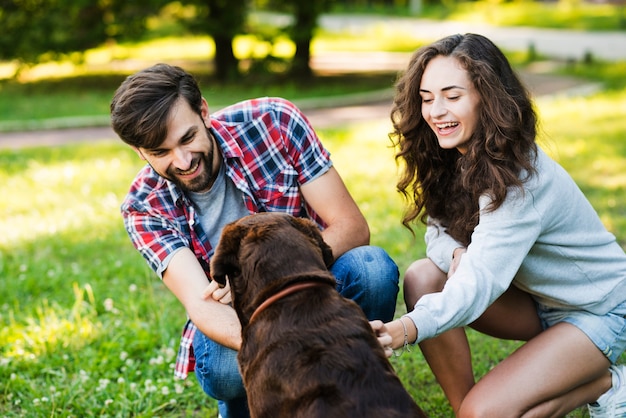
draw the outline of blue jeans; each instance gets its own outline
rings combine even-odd
[[[397,265],[381,248],[370,246],[361,246],[353,249],[345,253],[337,259],[330,269],[337,281],[337,290],[342,296],[354,300],[362,309],[369,320],[378,319],[387,322],[393,319],[399,287],[399,273]],[[196,362],[195,374],[203,390],[211,397],[218,400],[218,410],[222,418],[249,418],[246,394],[237,363],[237,352],[213,341],[197,330],[194,337],[193,346]]]

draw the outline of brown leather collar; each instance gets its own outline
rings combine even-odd
[[[307,281],[293,284],[285,288],[279,292],[273,295],[267,299],[260,305],[256,309],[251,316],[249,322],[251,322],[264,310],[269,306],[278,300],[301,290],[314,287],[328,286],[331,284],[327,283],[314,281]]]

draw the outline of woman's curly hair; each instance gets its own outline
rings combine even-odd
[[[505,201],[508,187],[521,187],[524,180],[520,177],[524,171],[528,176],[534,173],[533,161],[537,151],[535,140],[537,129],[537,119],[529,93],[514,72],[505,56],[489,39],[477,34],[449,36],[416,51],[411,58],[408,68],[398,79],[391,117],[394,130],[389,135],[396,149],[396,158],[402,169],[396,189],[410,202],[402,222],[408,229],[416,218],[425,223],[430,218],[436,218],[446,229],[448,234],[465,245],[469,245],[472,233],[478,222],[479,213],[478,198],[486,193],[491,199],[490,211],[496,209]],[[458,150],[441,148],[434,133],[422,116],[420,86],[425,67],[436,56],[453,56],[466,71],[480,97],[477,126],[468,142],[467,153],[461,154]]]

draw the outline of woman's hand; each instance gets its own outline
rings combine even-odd
[[[225,287],[220,287],[220,285],[215,281],[213,279],[203,292],[202,297],[205,301],[211,298],[223,304],[230,304],[232,301],[230,286],[227,279]]]
[[[379,343],[382,347],[384,351],[387,358],[391,357],[393,353],[392,345],[392,338],[383,322],[379,320],[369,321],[374,332],[377,337]]]

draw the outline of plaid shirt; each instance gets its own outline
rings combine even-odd
[[[250,213],[269,211],[285,212],[295,216],[311,218],[323,227],[324,223],[302,198],[298,187],[326,172],[332,164],[329,155],[306,118],[292,103],[280,98],[262,98],[238,103],[213,114],[211,120],[211,132],[220,146],[227,175],[242,192],[245,204]],[[209,262],[213,251],[191,202],[177,186],[159,176],[148,164],[138,173],[121,208],[125,226],[133,244],[145,258],[152,269],[162,278],[168,256],[181,247],[190,247],[209,278]],[[195,367],[192,343],[197,327],[188,319],[183,330],[175,368],[175,376],[185,378]]]

